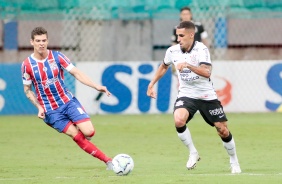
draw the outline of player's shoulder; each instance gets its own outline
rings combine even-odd
[[[29,57],[31,56],[28,57],[26,58],[22,61],[22,65],[29,65],[30,61]]]
[[[195,43],[194,48],[203,49],[207,49],[206,45],[201,42],[197,41],[195,41]]]
[[[167,50],[167,52],[173,53],[180,52],[181,51],[180,46],[181,45],[178,44],[170,46]]]

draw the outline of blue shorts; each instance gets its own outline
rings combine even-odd
[[[72,123],[75,124],[83,122],[90,120],[90,118],[88,114],[87,114],[82,106],[76,98],[75,97],[62,106],[54,110],[46,112],[44,122],[55,129],[59,132],[65,132],[67,129]]]

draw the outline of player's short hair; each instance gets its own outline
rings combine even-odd
[[[41,35],[46,34],[48,38],[48,34],[46,29],[42,27],[37,27],[33,29],[31,33],[31,39],[34,40],[35,35]]]
[[[185,6],[181,8],[180,11],[181,12],[185,10],[187,10],[191,12],[191,8],[187,6]]]
[[[182,21],[182,23],[181,21],[177,27],[177,29],[184,29],[182,28],[189,29],[193,29],[195,32],[195,26],[193,22],[189,21]]]

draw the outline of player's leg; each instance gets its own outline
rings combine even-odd
[[[73,139],[81,149],[85,150],[84,151],[106,163],[112,159],[108,157],[91,142],[87,140],[84,134],[80,129],[80,127],[81,127],[85,128],[89,126],[84,126],[84,124],[89,124],[90,121],[81,123],[77,124],[78,128],[72,124],[63,132],[68,135],[73,138]],[[95,131],[93,131],[87,131],[89,136],[91,134],[93,133],[90,133]]]
[[[70,119],[76,126],[77,127],[73,126],[78,130],[78,134],[74,135],[73,140],[84,150],[88,153],[106,163],[107,165],[107,162],[111,161],[111,158],[106,156],[98,147],[91,142],[86,139],[87,136],[87,138],[92,137],[95,133],[95,131],[92,123],[91,123],[89,115],[86,113],[84,109],[78,101],[74,97],[73,100],[69,103],[68,107],[67,114]],[[70,130],[69,129],[65,131],[69,136],[69,131],[73,131],[72,129]]]
[[[241,173],[241,171],[237,155],[236,151],[236,147],[234,139],[231,133],[228,129],[226,120],[225,122],[218,122],[214,123],[216,129],[218,134],[221,138],[223,143],[223,145],[227,152],[230,158],[231,171],[233,174],[237,173]]]
[[[179,98],[181,99],[177,99],[175,104],[174,111],[174,117],[175,125],[178,137],[189,150],[190,154],[189,153],[189,158],[187,163],[186,166],[188,169],[193,169],[196,165],[197,161],[201,160],[200,159],[197,150],[194,145],[191,134],[186,124],[189,120],[191,120],[193,116],[196,111],[191,108],[190,107],[191,114],[189,113],[187,109],[189,102],[184,98]]]
[[[227,121],[228,121],[221,104],[219,100],[213,100],[211,101],[206,102],[202,101],[198,103],[202,103],[200,110],[200,112],[205,121],[211,126],[215,126],[216,129],[218,134],[221,138],[224,146],[228,153],[230,157],[230,162],[232,171],[230,172],[235,173],[240,173],[241,171],[238,161],[237,155],[236,152],[235,142],[232,135],[229,131],[227,125]]]
[[[86,138],[86,139],[91,140],[92,138],[95,134],[95,130],[93,125],[91,121],[89,120],[90,121],[86,121],[82,123],[77,123],[76,125],[79,130],[83,133]]]
[[[186,127],[186,122],[188,118],[189,114],[187,110],[184,108],[179,108],[174,111],[174,117],[175,125],[177,133],[177,134],[179,138],[188,149],[189,149],[190,153],[197,153],[197,151],[193,143],[191,134],[187,126]]]

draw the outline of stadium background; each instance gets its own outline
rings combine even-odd
[[[211,57],[215,65],[214,70],[214,75],[222,75],[218,78],[227,77],[222,81],[230,82],[232,87],[229,91],[221,90],[220,94],[226,100],[231,94],[233,103],[226,104],[225,108],[229,111],[240,112],[281,111],[282,81],[281,50],[282,36],[280,32],[282,25],[282,0],[204,0],[200,1],[192,0],[102,0],[71,0],[67,1],[59,0],[40,1],[14,0],[1,0],[0,5],[1,18],[0,31],[2,38],[0,42],[0,114],[24,114],[35,113],[34,107],[26,100],[22,91],[19,68],[21,61],[33,51],[29,43],[31,29],[37,26],[46,27],[49,33],[49,48],[59,50],[66,54],[75,64],[88,73],[97,82],[105,84],[114,90],[114,99],[110,102],[102,98],[100,102],[95,101],[98,94],[89,91],[67,77],[66,81],[72,90],[83,102],[90,113],[165,113],[171,111],[172,100],[176,92],[176,80],[169,72],[163,84],[170,84],[169,95],[165,94],[168,86],[164,85],[158,86],[158,90],[165,93],[159,96],[159,101],[150,101],[144,94],[148,82],[157,66],[162,60],[166,49],[169,45],[173,27],[179,23],[179,8],[187,5],[191,7],[194,19],[203,23],[209,35]],[[106,79],[105,70],[115,72],[121,72],[128,75],[109,76],[117,80]],[[125,101],[130,96],[131,101]],[[110,106],[112,110],[106,109]]]

